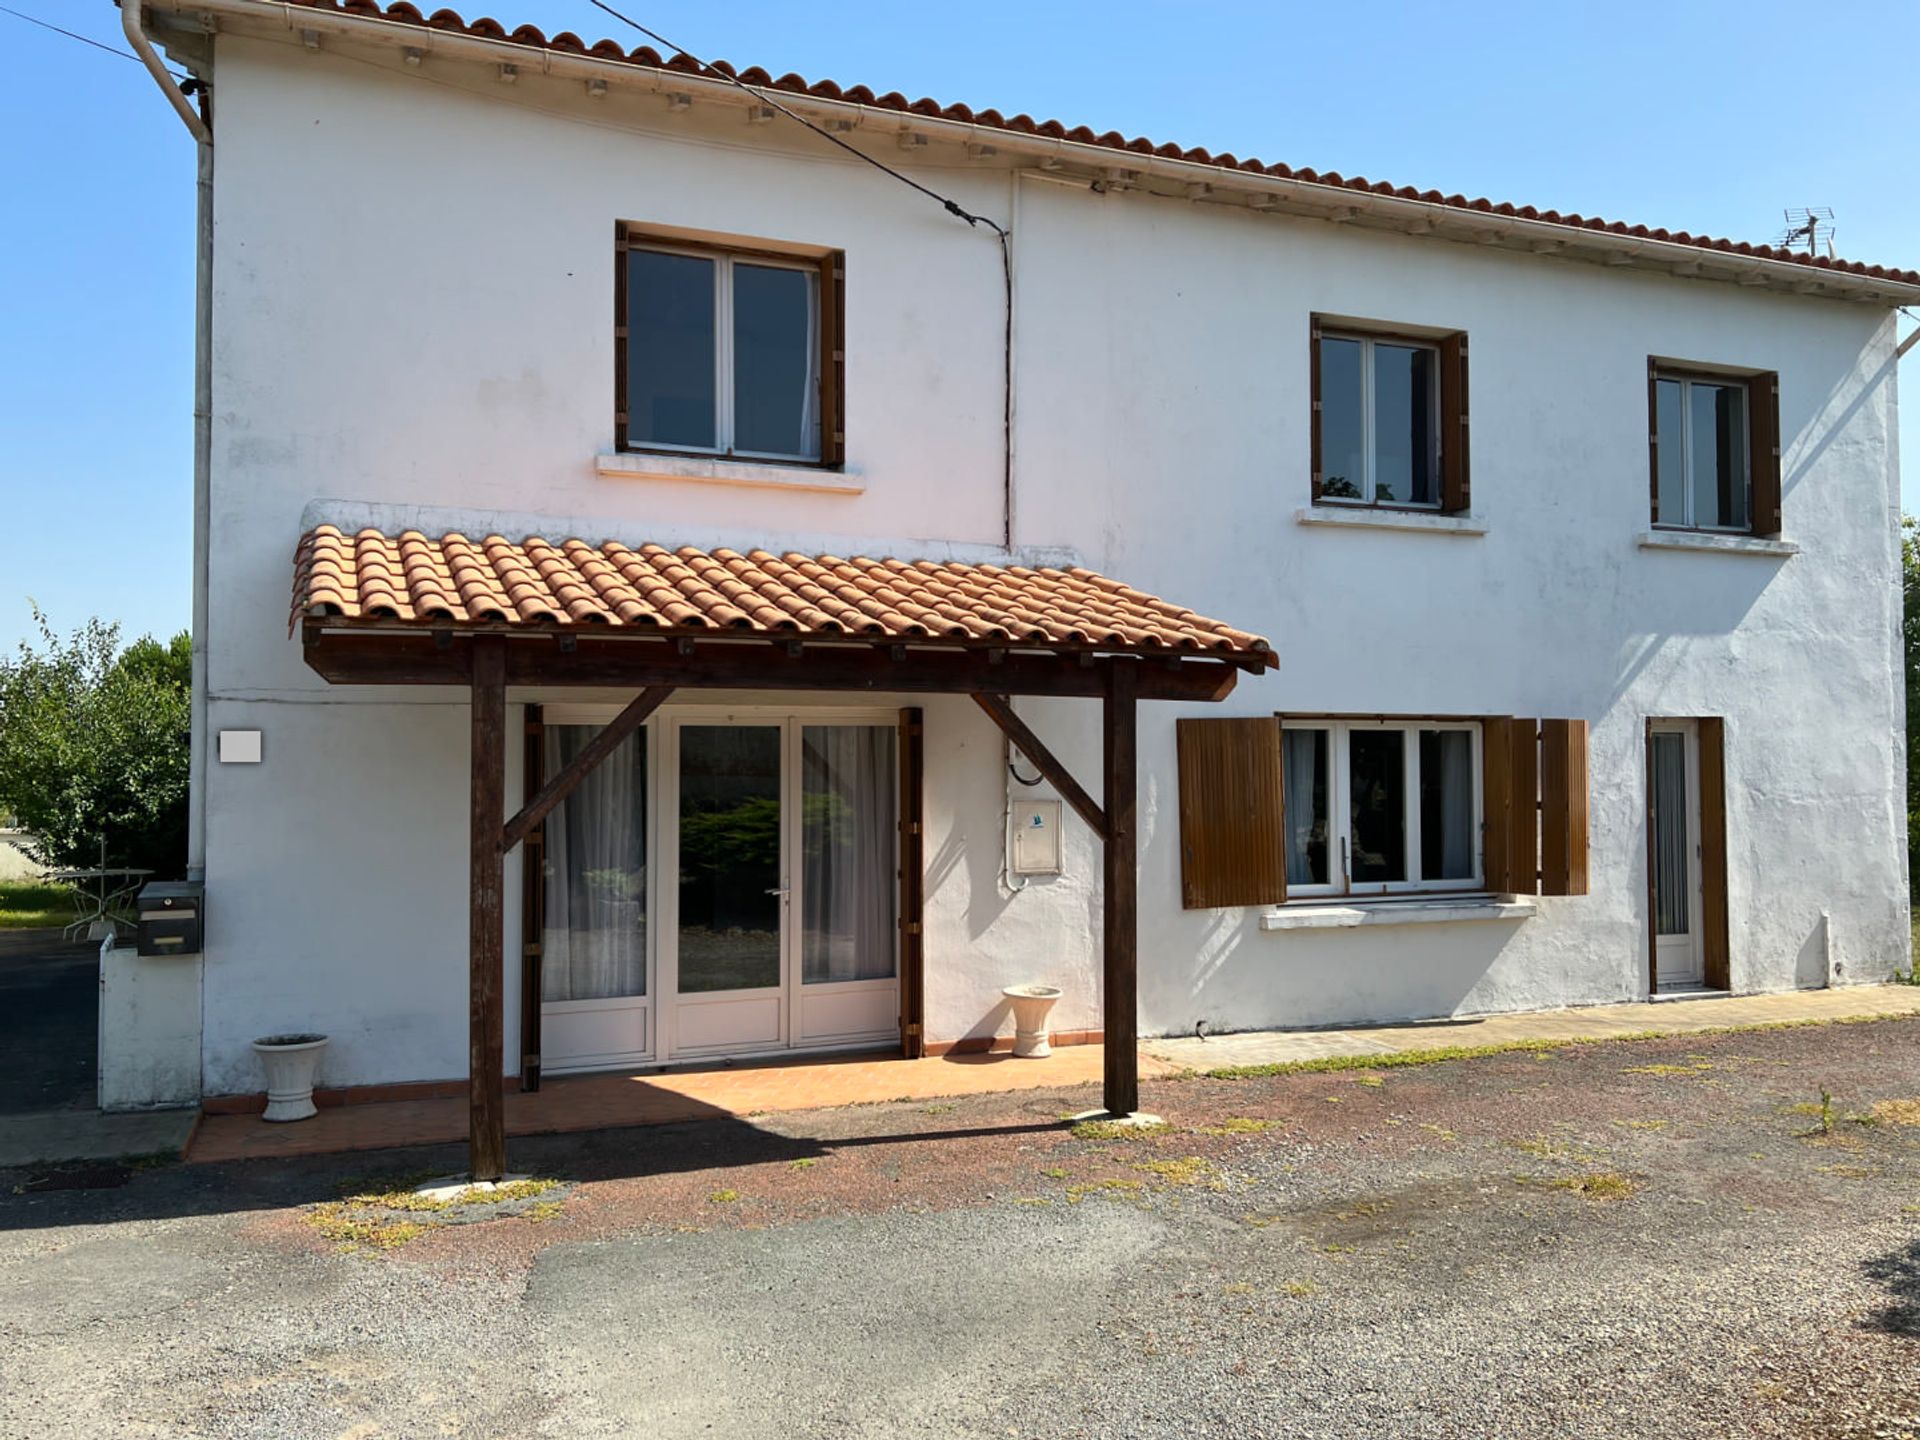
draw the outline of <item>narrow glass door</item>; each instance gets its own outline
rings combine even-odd
[[[848,1044],[898,1033],[898,776],[895,727],[869,724],[806,725],[800,728],[798,948],[800,967],[793,1040],[794,1045]]]
[[[1702,956],[1698,941],[1697,782],[1691,761],[1691,737],[1685,729],[1655,729],[1650,736],[1651,819],[1653,828],[1651,888],[1654,913],[1655,976],[1657,989],[1697,984],[1703,979]]]
[[[676,1052],[782,1044],[783,931],[788,906],[782,839],[782,728],[778,725],[688,725],[679,728],[678,880]]]

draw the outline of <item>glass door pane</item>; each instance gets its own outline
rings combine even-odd
[[[867,725],[801,727],[801,958],[803,983],[887,979],[895,973],[897,884],[896,831],[898,778],[893,728]]]
[[[544,822],[544,914],[541,973],[542,1000],[556,1002],[645,996],[647,973],[647,789],[645,732],[630,736],[596,767]],[[545,725],[543,735],[545,773],[551,776],[569,764],[600,729],[597,725]]]
[[[1683,936],[1689,933],[1690,871],[1688,799],[1686,769],[1686,735],[1674,732],[1655,732],[1652,738],[1652,773],[1654,824],[1655,913],[1657,935]]]
[[[678,989],[682,994],[773,987],[781,984],[781,731],[779,726],[685,725],[680,730]]]
[[[1350,879],[1355,886],[1398,882],[1406,880],[1406,833],[1405,734],[1398,730],[1369,730],[1356,728],[1349,733],[1349,784],[1351,823]]]

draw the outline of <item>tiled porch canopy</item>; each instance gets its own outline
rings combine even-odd
[[[391,536],[371,528],[349,536],[325,524],[303,535],[296,557],[295,615],[309,620],[383,622],[429,628],[499,626],[514,630],[630,631],[644,634],[902,642],[918,645],[994,646],[1154,656],[1193,654],[1265,665],[1268,642],[1087,570],[925,560],[878,559],[646,545],[488,536],[477,541],[454,532],[435,539],[415,530]]]
[[[303,534],[297,549],[291,619],[309,666],[333,684],[463,685],[472,695],[470,811],[470,1151],[476,1180],[504,1173],[504,860],[582,780],[676,690],[698,688],[970,695],[1102,840],[1104,1102],[1118,1116],[1137,1109],[1137,701],[1149,699],[1207,702],[1225,699],[1242,673],[1259,673],[1274,662],[1268,642],[1085,569],[923,559],[871,558],[608,543],[362,529],[351,536],[324,523]],[[506,820],[507,686],[616,687],[638,692],[618,715]],[[924,871],[920,710],[902,711],[900,1030],[906,1054],[920,1054],[922,966],[919,914]],[[1017,694],[1098,699],[1103,740],[1100,784],[1084,788],[1009,704]],[[523,1024],[539,1007],[523,998]]]

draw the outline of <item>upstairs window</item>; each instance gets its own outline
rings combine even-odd
[[[1771,373],[1744,375],[1691,371],[1649,361],[1649,397],[1653,524],[1662,528],[1777,536],[1780,529],[1780,488],[1776,376]]]
[[[840,256],[810,258],[684,245],[621,233],[616,266],[616,445],[621,450],[653,450],[807,463],[839,463],[841,442]]]
[[[1464,334],[1419,337],[1345,326],[1315,318],[1312,329],[1312,461],[1314,502],[1463,512],[1469,509],[1466,416],[1466,346]]]

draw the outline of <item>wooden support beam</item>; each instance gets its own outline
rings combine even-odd
[[[1138,664],[1116,659],[1108,670],[1108,689],[1103,701],[1103,779],[1106,823],[1103,852],[1104,988],[1104,1104],[1110,1115],[1127,1116],[1138,1110],[1137,1018],[1137,708]]]
[[[1106,816],[1102,809],[1080,785],[1064,765],[1012,709],[1006,696],[975,692],[972,698],[1019,750],[1033,762],[1042,774],[1081,816],[1097,835],[1104,837],[1107,832]]]
[[[641,726],[673,692],[669,686],[655,686],[644,690],[586,744],[568,765],[547,781],[540,791],[503,827],[500,842],[502,853],[509,852],[629,736]]]
[[[1105,669],[1115,657],[1011,652],[994,664],[981,649],[899,648],[900,659],[886,646],[808,644],[798,657],[765,642],[715,637],[683,656],[670,641],[580,636],[569,653],[550,636],[510,637],[507,646],[507,683],[512,686],[566,686],[711,688],[850,691],[876,693],[980,693],[1098,698],[1105,694]],[[485,636],[453,636],[447,648],[436,647],[428,636],[397,629],[318,630],[310,627],[304,652],[308,665],[329,682],[347,684],[467,684],[472,644]],[[1167,665],[1139,666],[1138,698],[1205,703],[1224,699],[1233,689],[1243,664],[1239,661],[1193,657]]]
[[[470,1052],[469,1060],[470,1172],[474,1181],[498,1180],[505,1172],[503,1069],[504,869],[499,830],[505,803],[505,642],[501,636],[478,637],[472,649],[470,827]]]

